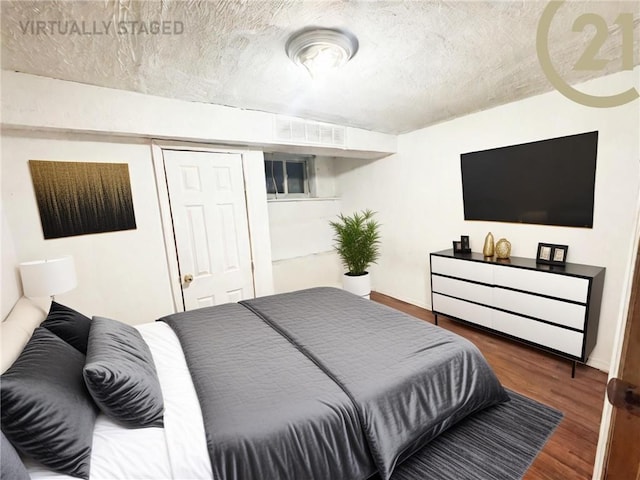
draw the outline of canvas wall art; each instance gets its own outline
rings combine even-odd
[[[128,168],[128,164],[30,160],[29,164],[45,240],[49,239],[79,235],[136,229],[135,217]]]

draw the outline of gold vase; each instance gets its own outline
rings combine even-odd
[[[505,238],[501,238],[495,245],[495,251],[497,259],[508,259],[510,256],[511,247],[511,243],[507,240]]]
[[[483,255],[486,257],[493,257],[494,253],[494,238],[491,232],[489,232],[486,237],[485,240],[483,250]]]

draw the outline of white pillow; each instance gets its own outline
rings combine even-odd
[[[1,324],[0,347],[0,373],[4,373],[13,363],[22,351],[24,347],[31,337],[35,328],[43,322],[47,315],[47,311],[26,297],[21,297],[16,303],[7,317]]]

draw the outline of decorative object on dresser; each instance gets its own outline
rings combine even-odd
[[[459,242],[458,240],[453,241],[453,247],[454,253],[458,253],[462,254],[471,253],[470,244],[468,235],[461,235]]]
[[[430,254],[431,276],[432,308],[437,324],[438,315],[443,315],[516,340],[538,347],[571,360],[573,378],[577,361],[585,364],[596,343],[602,293],[606,269],[602,267],[567,263],[563,268],[541,264],[531,258],[511,257],[510,263],[501,263],[477,254],[461,257],[455,256],[451,249]],[[553,249],[548,253],[553,259]]]
[[[563,266],[565,265],[568,251],[568,245],[562,245],[543,243],[539,243],[538,246],[536,258],[536,263],[548,265]]]
[[[491,232],[489,232],[485,238],[485,240],[483,248],[483,253],[484,257],[493,257],[494,253],[494,238]]]
[[[347,271],[343,276],[343,289],[349,292],[368,299],[371,289],[370,276],[366,269],[372,264],[376,262],[379,256],[380,235],[379,231],[380,225],[373,217],[376,213],[368,209],[361,212],[355,212],[352,216],[338,215],[339,221],[331,221],[330,225],[334,231],[334,247]]]
[[[467,253],[471,252],[469,236],[467,235],[461,235],[461,242],[462,250]]]
[[[495,253],[497,259],[507,259],[510,257],[511,249],[511,244],[506,238],[502,238],[495,244]]]

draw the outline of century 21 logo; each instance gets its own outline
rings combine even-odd
[[[604,108],[619,106],[637,99],[640,95],[636,89],[632,87],[625,91],[614,95],[606,96],[594,96],[578,91],[568,84],[558,73],[552,64],[549,51],[548,38],[550,27],[554,16],[565,0],[550,2],[545,9],[538,25],[536,47],[539,60],[543,70],[550,81],[557,90],[569,99],[587,106]],[[592,40],[574,66],[574,70],[599,70],[605,67],[610,60],[597,58],[600,49],[608,38],[609,30],[605,20],[599,15],[592,13],[587,13],[578,17],[573,24],[573,31],[583,31],[587,25],[593,25],[596,29],[596,33]],[[622,32],[621,58],[623,70],[633,70],[633,26],[634,21],[632,13],[622,13],[614,20]]]

